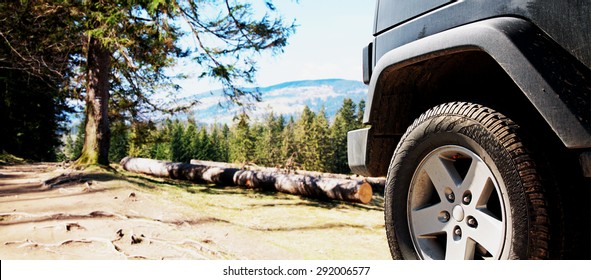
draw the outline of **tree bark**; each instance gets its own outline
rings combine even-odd
[[[288,174],[266,171],[245,170],[238,168],[219,166],[223,164],[216,163],[207,165],[199,164],[176,163],[142,158],[135,158],[125,157],[120,164],[126,170],[161,177],[201,182],[214,183],[220,185],[233,185],[250,188],[258,188],[311,197],[361,203],[370,203],[373,194],[371,185],[367,182],[360,180],[307,176],[309,175]]]
[[[108,155],[110,140],[110,132],[108,116],[108,106],[110,95],[109,91],[110,87],[109,81],[110,71],[110,53],[107,48],[102,45],[100,41],[94,38],[90,38],[88,46],[87,69],[87,87],[85,100],[86,104],[85,112],[86,118],[84,146],[81,155],[76,163],[85,165],[96,164],[109,165]]]

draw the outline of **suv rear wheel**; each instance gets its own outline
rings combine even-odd
[[[432,108],[416,119],[403,136],[393,156],[388,173],[385,194],[385,215],[387,236],[392,256],[396,259],[543,259],[548,257],[549,227],[546,198],[534,163],[519,136],[519,127],[509,119],[491,109],[475,104],[458,102],[445,104]]]

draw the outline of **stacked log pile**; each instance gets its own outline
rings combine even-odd
[[[214,162],[194,161],[190,164],[164,161],[142,158],[135,158],[127,157],[121,160],[121,166],[128,171],[162,177],[228,186],[236,186],[250,188],[257,188],[323,199],[330,199],[361,203],[370,203],[373,194],[372,185],[368,180],[353,179],[338,175],[328,176],[315,176],[303,174],[291,174],[282,172],[278,169],[266,168],[258,168],[258,170],[246,170],[238,166]],[[375,184],[379,184],[381,180],[373,180]]]

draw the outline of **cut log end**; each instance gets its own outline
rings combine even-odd
[[[358,195],[359,201],[364,204],[368,204],[372,199],[373,193],[371,184],[364,182],[359,186]]]

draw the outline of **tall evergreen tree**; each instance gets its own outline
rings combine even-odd
[[[222,136],[221,141],[220,141],[216,143],[220,143],[220,154],[219,161],[226,162],[230,162],[230,140],[231,134],[230,129],[226,123],[222,127]]]
[[[86,126],[84,147],[78,164],[108,164],[109,145],[111,136],[108,114],[111,97],[116,95],[127,100],[131,110],[137,113],[138,108],[165,109],[150,100],[150,95],[163,86],[168,86],[173,90],[178,87],[167,74],[166,69],[173,65],[176,59],[190,54],[203,68],[200,77],[210,77],[224,84],[224,95],[239,105],[243,97],[260,98],[256,92],[241,90],[236,84],[253,82],[256,68],[253,54],[265,51],[281,52],[294,28],[294,24],[285,24],[277,14],[271,0],[265,1],[268,9],[264,16],[256,18],[252,5],[240,1],[218,0],[209,1],[187,0],[94,1],[44,0],[6,1],[0,3],[0,40],[11,48],[0,54],[0,61],[11,61],[13,66],[37,76],[55,78],[71,89],[75,96],[81,96],[85,101]],[[193,49],[182,49],[180,39],[185,35],[191,35],[198,44]]]
[[[250,126],[250,133],[252,137],[253,141],[253,150],[251,151],[252,155],[251,162],[252,162],[258,165],[266,165],[268,160],[268,154],[262,151],[266,148],[261,146],[265,145],[264,143],[264,135],[265,128],[264,124],[259,121],[257,121]]]
[[[294,168],[300,164],[297,161],[297,152],[295,132],[295,128],[296,124],[292,115],[284,126],[283,130],[281,134],[281,153],[280,151],[281,158],[279,164],[288,168]]]
[[[312,137],[311,134],[311,128],[313,123],[316,116],[314,112],[307,106],[305,106],[295,125],[294,132],[294,152],[295,156],[294,159],[301,167],[301,168],[310,170],[313,158],[313,152],[312,145],[310,145]]]
[[[162,125],[157,129],[153,131],[150,137],[151,139],[150,144],[148,148],[149,150],[150,158],[161,160],[172,160],[170,145],[171,147],[171,138],[173,127],[173,123],[170,119],[166,119]]]
[[[183,125],[177,120],[173,124],[171,133],[170,146],[171,160],[176,162],[183,161],[186,153],[186,150],[184,145],[183,140],[185,134]]]
[[[110,149],[109,156],[109,160],[113,162],[118,162],[129,154],[129,142],[128,129],[124,122],[118,121],[112,124],[113,137],[111,137]]]
[[[256,162],[257,164],[267,166],[274,166],[280,164],[281,150],[281,134],[283,126],[283,117],[279,118],[275,117],[274,113],[272,112],[267,115],[264,122],[258,127],[260,127],[255,133],[257,136],[257,142],[255,146]]]
[[[363,118],[365,110],[365,100],[363,99],[362,98],[358,104],[357,117],[357,122],[358,128],[362,128],[363,126]]]
[[[65,139],[64,155],[66,160],[76,160],[80,155],[82,150],[84,138],[84,128],[85,124],[83,120],[65,134],[66,141]]]
[[[210,159],[214,161],[219,161],[223,162],[223,158],[222,160],[223,154],[223,148],[225,140],[223,138],[220,125],[216,123],[211,126],[211,134],[210,138],[211,148],[211,157]]]
[[[320,110],[315,116],[309,131],[309,136],[310,136],[308,144],[310,153],[304,164],[304,167],[309,170],[327,172],[330,166],[333,152],[331,149],[331,138],[329,132],[329,125],[324,106]]]
[[[74,144],[72,149],[69,153],[69,159],[72,160],[76,160],[80,155],[81,154],[84,143],[84,138],[85,130],[84,132],[85,123],[83,119],[77,126]]]
[[[338,111],[330,130],[331,137],[333,145],[332,146],[332,159],[330,171],[336,173],[350,173],[350,170],[348,166],[347,149],[347,132],[359,128],[358,119],[359,114],[356,114],[355,105],[351,99],[347,98],[343,102],[342,106]]]
[[[150,157],[152,154],[151,148],[154,134],[157,132],[157,127],[153,122],[149,121],[135,121],[130,124],[128,135],[128,155],[136,157]]]
[[[194,157],[195,159],[208,160],[213,160],[214,149],[213,148],[211,139],[206,127],[202,126],[199,131],[197,137],[199,144],[197,152]]]
[[[182,136],[182,148],[183,152],[179,161],[184,162],[188,162],[192,159],[197,157],[200,152],[201,144],[198,134],[199,133],[196,125],[193,121],[189,121],[186,126],[184,132]]]
[[[244,112],[237,117],[237,121],[234,128],[230,142],[230,161],[234,162],[243,163],[252,162],[254,157],[253,153],[254,147],[254,139],[250,131],[250,125],[248,121],[248,117]]]
[[[69,132],[65,134],[64,149],[63,148],[64,159],[62,160],[70,160],[74,157],[72,157],[74,149],[74,140],[71,134]]]
[[[59,91],[53,87],[52,81],[46,81],[19,70],[4,69],[4,67],[13,68],[10,64],[3,62],[0,56],[0,130],[3,134],[0,138],[0,152],[5,151],[25,158],[39,160],[56,160],[56,150],[61,144],[59,134],[65,131],[62,123],[65,119],[66,104]],[[0,53],[4,50],[4,45],[0,40]]]
[[[285,128],[286,123],[285,122],[285,118],[283,115],[279,115],[275,120],[270,123],[270,134],[269,139],[270,137],[271,155],[271,166],[279,166],[286,160],[282,158],[282,134]]]

